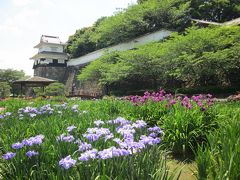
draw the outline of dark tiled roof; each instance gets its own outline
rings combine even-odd
[[[193,21],[200,24],[211,25],[225,26],[240,25],[240,17],[235,19],[222,23],[215,22],[202,20],[196,19],[192,19],[192,21]]]
[[[215,25],[219,25],[219,26],[223,24],[221,23],[220,23],[209,21],[202,20],[196,19],[192,19],[194,22],[202,24]]]
[[[37,76],[34,76],[27,79],[23,80],[18,80],[13,83],[16,83],[26,82],[33,83],[48,83],[55,82],[55,80],[50,79]]]
[[[234,19],[230,21],[225,22],[224,25],[240,25],[240,17],[235,19]]]

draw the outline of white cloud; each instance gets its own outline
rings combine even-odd
[[[4,32],[10,34],[8,33],[12,33],[15,35],[22,35],[23,31],[30,28],[31,29],[35,23],[35,20],[39,13],[37,10],[33,10],[25,8],[26,9],[24,9],[18,13],[11,17],[6,18],[2,25],[0,25],[0,32]]]

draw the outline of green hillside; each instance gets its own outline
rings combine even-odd
[[[139,3],[131,6],[124,10],[115,14],[115,15],[98,19],[93,26],[84,28],[77,30],[75,34],[69,37],[68,43],[66,51],[72,57],[78,57],[101,48],[120,43],[144,34],[150,32],[152,32],[163,28],[178,31],[183,31],[185,28],[190,26],[190,19],[195,18],[219,22],[223,22],[240,16],[240,5],[239,0],[204,0],[206,1],[198,0],[138,0]]]
[[[240,26],[233,26],[231,27],[216,27],[202,28],[198,29],[194,27],[188,29],[182,34],[175,34],[171,36],[171,38],[163,42],[151,43],[140,47],[135,50],[131,50],[123,52],[116,52],[107,54],[84,68],[79,76],[79,80],[96,80],[103,86],[108,87],[112,90],[119,91],[120,90],[124,93],[131,90],[150,89],[158,89],[159,87],[172,88],[181,88],[185,87],[190,88],[194,87],[199,88],[212,86],[213,87],[239,87],[240,77]]]

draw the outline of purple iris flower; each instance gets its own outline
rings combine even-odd
[[[109,129],[107,128],[88,128],[87,131],[87,133],[93,134],[93,133],[101,135],[106,135],[111,133]]]
[[[95,134],[92,133],[88,134],[83,134],[83,137],[87,138],[88,140],[94,142],[98,140],[101,136],[100,134]]]
[[[94,124],[99,127],[101,125],[105,124],[103,121],[99,120],[95,121],[94,120]]]
[[[63,134],[62,134],[56,138],[58,142],[59,141],[72,142],[76,139],[71,135],[66,135],[66,136]]]
[[[113,152],[112,154],[113,148],[114,147],[108,149],[104,149],[104,150],[98,152],[98,155],[100,159],[108,159],[113,157]]]
[[[73,113],[74,112],[78,112],[78,109],[79,105],[73,105],[72,108]]]
[[[117,133],[118,133],[124,136],[124,138],[129,138],[129,136],[134,136],[132,135],[136,132],[133,126],[128,124],[126,125],[125,125],[121,127],[117,128]]]
[[[117,143],[123,142],[118,138],[114,138],[113,141]]]
[[[59,166],[65,169],[69,169],[70,168],[74,165],[76,164],[76,160],[72,159],[70,155],[64,158],[59,161]]]
[[[20,149],[25,145],[22,143],[18,142],[13,144],[12,143],[12,148],[15,149]]]
[[[131,148],[137,149],[141,149],[145,148],[145,147],[144,143],[140,142],[128,142],[128,144],[127,142],[128,148],[132,149]]]
[[[63,141],[68,142],[73,142],[75,138],[71,135],[67,135],[69,136],[64,136],[62,139]]]
[[[158,144],[162,141],[161,140],[160,138],[154,138],[153,142],[152,140],[153,144]]]
[[[107,159],[115,157],[124,156],[126,156],[130,154],[130,151],[129,151],[125,149],[120,149],[115,147],[111,147],[107,149],[105,149],[103,150],[98,152],[98,157],[101,159]]]
[[[130,123],[130,121],[123,119],[125,118],[119,117],[114,120],[113,121],[114,124],[118,124],[122,125],[122,126]]]
[[[105,136],[105,142],[108,140],[113,138],[115,136],[111,133]]]
[[[26,153],[26,157],[27,155],[30,159],[32,156],[35,156],[39,154],[38,152],[34,151],[29,151],[27,152]]]
[[[164,132],[159,128],[161,127],[155,126],[153,127],[148,128],[148,131],[158,133],[156,134],[161,134]]]
[[[2,158],[3,156],[3,159],[8,160],[13,159],[11,158],[15,157],[16,153],[10,152],[5,153],[7,154],[3,154]]]
[[[192,104],[191,106],[190,100],[186,95],[181,102],[181,105],[184,106],[189,109],[192,109]]]
[[[99,152],[95,149],[91,149],[93,150],[84,151],[86,152],[82,153],[78,159],[81,161],[89,161],[91,159],[96,159],[97,157],[97,152]]]
[[[68,127],[67,126],[67,131],[70,132],[74,129],[76,129],[76,126],[72,125]]]
[[[140,138],[140,142],[141,142],[146,145],[152,145],[159,144],[161,140],[159,139],[161,138],[154,138],[150,136],[148,136],[142,135]]]
[[[149,136],[154,138],[158,136],[158,133],[153,132],[149,134]]]
[[[67,107],[67,103],[66,102],[61,105],[63,108],[64,109],[68,108]]]
[[[84,142],[80,144],[79,147],[79,151],[85,151],[91,149],[92,149],[92,145],[85,142]]]
[[[109,129],[107,128],[88,128],[86,133],[82,135],[84,136],[83,137],[87,138],[89,141],[93,141],[93,142],[98,140],[98,139],[102,137],[106,137],[107,135],[111,135],[111,133]],[[110,138],[110,137],[111,136],[107,137]]]
[[[22,143],[23,144],[26,146],[29,146],[38,145],[42,144],[44,137],[44,135],[38,135],[34,137],[31,137],[28,139],[23,140]]]
[[[141,120],[137,120],[135,123],[134,122],[132,126],[136,128],[140,128],[139,129],[143,128],[147,126],[147,123],[145,121]]]

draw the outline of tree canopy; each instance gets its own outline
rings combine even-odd
[[[75,34],[69,37],[68,44],[66,50],[72,57],[77,57],[98,49],[129,40],[143,34],[161,29],[162,28],[181,30],[189,24],[190,20],[188,15],[190,3],[186,0],[149,0],[137,5],[130,6],[125,10],[119,12],[112,16],[107,17],[103,17],[97,20],[92,27],[84,28],[77,30]]]
[[[18,91],[20,91],[20,88],[14,87],[12,83],[12,82],[23,78],[26,77],[24,71],[22,70],[6,69],[0,69],[0,97],[6,97],[10,95],[10,91],[14,89],[16,93]]]
[[[240,17],[240,1],[238,0],[195,0],[191,0],[191,16],[194,18],[212,21],[221,22],[231,20],[234,18],[236,18]]]
[[[211,21],[222,22],[230,20],[234,18],[240,17],[240,5],[239,0],[167,0],[139,0],[138,4],[130,6],[126,9],[108,17],[102,17],[96,21],[92,27],[83,28],[79,30],[77,30],[75,34],[69,37],[68,44],[65,51],[73,58],[81,56],[93,51],[129,40],[146,33],[155,31],[163,28],[178,31],[182,31],[190,25],[190,19],[193,18],[201,19]]]
[[[198,29],[196,27],[188,28],[184,34],[175,34],[171,36],[171,38],[163,42],[152,43],[139,47],[135,50],[131,50],[122,52],[115,52],[107,54],[84,68],[79,76],[79,80],[97,80],[100,85],[113,85],[126,82],[129,87],[140,83],[142,88],[145,85],[151,88],[156,88],[160,86],[184,87],[219,86],[224,86],[239,85],[240,79],[240,27],[213,27]]]
[[[0,69],[0,82],[4,82],[11,83],[16,80],[18,80],[26,76],[25,75],[25,74],[23,70],[18,71],[20,70],[6,69]]]

